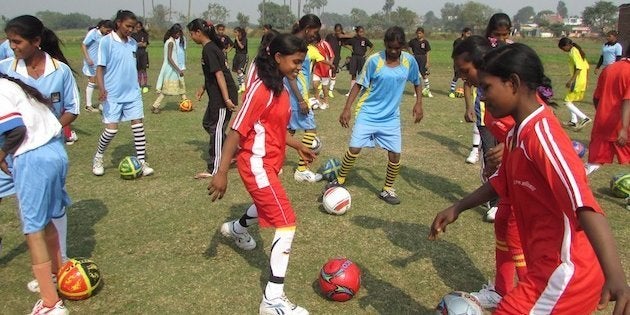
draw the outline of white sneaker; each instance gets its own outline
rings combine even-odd
[[[280,314],[287,315],[308,315],[309,313],[307,310],[293,303],[284,295],[281,297],[269,300],[263,296],[259,309],[259,315],[276,315]]]
[[[600,168],[602,166],[598,164],[595,164],[587,163],[585,166],[586,175],[589,175]]]
[[[488,285],[483,285],[481,290],[477,292],[471,292],[470,294],[478,300],[483,308],[487,309],[496,308],[498,304],[501,300],[502,296],[497,293],[493,285],[489,283]]]
[[[233,238],[235,242],[238,247],[244,250],[253,250],[256,246],[256,242],[247,231],[241,233],[237,233],[234,229],[234,223],[237,221],[230,221],[222,224],[220,230],[222,235],[226,237]]]
[[[299,182],[304,182],[302,181],[311,182],[317,182],[321,180],[322,179],[322,175],[321,174],[312,172],[311,170],[299,171],[298,172],[297,168],[294,174],[294,179]]]
[[[490,207],[488,211],[486,213],[485,217],[486,221],[490,222],[494,222],[498,208],[499,207],[493,206],[495,207]]]
[[[473,148],[470,152],[468,157],[465,159],[466,163],[471,164],[475,164],[478,162],[479,158],[479,151],[477,148]]]
[[[329,106],[329,104],[325,103],[320,103],[320,104],[319,108],[323,110],[327,109]]]
[[[97,176],[102,176],[104,173],[103,161],[103,157],[94,157],[93,162],[93,174]]]
[[[74,142],[78,141],[78,137],[74,130],[72,130],[70,135],[71,136],[67,138],[65,143],[67,144],[65,145],[73,145],[74,143]]]
[[[145,176],[149,176],[153,174],[154,173],[154,169],[150,167],[148,163],[146,161],[142,161],[141,163],[142,165],[142,175]]]
[[[39,293],[40,291],[39,284],[37,280],[35,279],[27,283],[27,286],[28,290],[34,293]],[[56,286],[57,282],[57,277],[55,274],[51,274],[53,282]]]
[[[344,95],[347,97],[351,94],[349,92]]]
[[[34,306],[30,315],[44,315],[42,314],[51,315],[67,315],[69,314],[69,310],[64,306],[63,300],[60,299],[52,308],[45,307],[43,304],[43,300],[40,299]]]
[[[100,112],[103,112],[103,104],[99,104],[98,109]]]

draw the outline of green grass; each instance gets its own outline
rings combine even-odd
[[[298,184],[291,178],[297,155],[289,149],[282,179],[298,217],[298,227],[286,281],[286,292],[289,297],[315,314],[428,314],[443,294],[453,290],[476,290],[494,275],[494,239],[492,225],[482,222],[483,208],[466,212],[439,241],[427,241],[428,229],[435,214],[479,185],[479,166],[463,163],[471,144],[471,125],[463,122],[464,101],[445,97],[451,77],[451,40],[433,41],[431,81],[435,99],[424,99],[425,118],[418,126],[411,122],[412,90],[408,85],[401,109],[403,118],[403,166],[396,187],[403,204],[389,207],[375,196],[384,182],[386,155],[381,149],[364,149],[347,181],[353,200],[353,207],[345,216],[333,216],[323,213],[316,200],[323,184]],[[212,204],[206,190],[207,180],[193,180],[193,175],[204,168],[208,137],[201,127],[206,97],[189,113],[178,112],[176,97],[166,98],[166,110],[159,115],[147,114],[148,159],[157,172],[154,176],[131,181],[120,180],[115,167],[124,156],[134,154],[130,129],[125,123],[105,154],[106,176],[96,177],[91,174],[91,161],[102,126],[98,114],[82,113],[75,124],[80,140],[68,148],[70,160],[67,188],[75,203],[68,210],[70,256],[91,257],[99,264],[105,284],[97,295],[85,301],[67,302],[69,309],[76,314],[101,313],[141,314],[150,313],[251,314],[256,313],[268,272],[268,256],[273,230],[253,228],[252,232],[259,246],[251,252],[243,252],[216,232],[222,222],[239,217],[251,201],[234,169],[230,173],[228,190],[225,198]],[[28,254],[17,216],[15,198],[3,199],[0,215],[0,230],[5,248],[0,256],[0,314],[19,314],[29,311],[38,296],[27,291],[25,284],[32,279]],[[319,269],[327,259],[336,256],[347,256],[362,267],[363,283],[358,296],[347,303],[328,302],[317,294],[315,282]],[[623,201],[607,194],[608,179],[623,169],[619,164],[605,167],[591,176],[591,187],[606,213],[616,238],[626,273],[630,272],[630,229]],[[324,148],[315,168],[329,157],[341,157],[347,147],[350,131],[340,127],[337,121],[350,82],[346,72],[340,74],[331,109],[315,112]],[[525,40],[539,51],[560,99],[567,76],[566,55],[557,48],[555,40]],[[199,63],[200,48],[192,43],[189,47],[186,80],[190,97],[203,80]],[[80,74],[80,47],[69,39],[65,51],[78,75],[79,88],[83,91],[87,81]],[[151,64],[149,80],[154,85],[162,60],[160,43],[154,42],[150,48]],[[599,42],[583,42],[591,62],[598,56]],[[568,132],[572,138],[587,142],[591,131],[588,127],[580,133]],[[145,107],[149,108],[156,96],[153,92],[144,94]],[[590,116],[594,112],[589,101],[580,105]],[[561,106],[557,113],[566,120],[569,113]],[[591,95],[595,81],[591,75],[587,100]],[[259,39],[251,38],[251,56]]]

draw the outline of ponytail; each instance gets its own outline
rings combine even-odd
[[[1,79],[5,79],[12,82],[16,84],[24,91],[26,95],[38,101],[39,102],[49,106],[51,105],[49,100],[42,95],[39,91],[33,87],[29,85],[28,85],[19,79],[12,77],[0,72],[0,77]]]
[[[305,41],[293,35],[287,34],[279,34],[269,41],[269,45],[262,45],[260,50],[254,61],[257,71],[258,76],[265,86],[276,94],[280,93],[284,88],[283,80],[285,76],[278,70],[278,65],[275,59],[275,54],[286,55],[291,55],[298,52],[307,53],[307,45]],[[272,35],[272,32],[267,33]]]
[[[197,18],[188,23],[187,27],[189,31],[200,31],[204,34],[220,48],[223,50],[224,46],[217,34],[214,26],[211,22],[198,18]]]
[[[565,46],[570,45],[576,48],[579,52],[582,58],[585,59],[586,57],[585,53],[581,47],[581,46],[575,43],[570,39],[568,37],[564,37],[560,39],[558,43],[558,47],[561,48]]]
[[[321,21],[318,16],[317,16],[313,14],[306,14],[297,22],[299,23],[294,24],[292,28],[292,34],[296,34],[308,28],[321,28],[322,24]]]

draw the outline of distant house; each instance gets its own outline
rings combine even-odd
[[[619,37],[619,41],[624,49],[624,54],[626,53],[626,49],[630,43],[630,3],[624,4],[619,7],[619,12],[618,25],[617,29],[620,33]]]
[[[571,26],[579,26],[583,25],[583,21],[581,17],[575,16],[571,17],[569,17],[565,19],[564,20],[564,25]]]
[[[595,35],[591,32],[591,28],[587,26],[572,26],[568,34],[566,35],[569,37],[589,37]]]

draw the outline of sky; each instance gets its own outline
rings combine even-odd
[[[143,2],[145,9],[145,14],[150,15],[152,4],[172,5],[173,10],[187,14],[189,1],[191,5],[191,16],[198,17],[207,8],[208,0],[18,0],[0,0],[0,14],[10,18],[22,14],[34,14],[35,12],[48,10],[66,13],[76,12],[86,14],[94,18],[111,18],[117,9],[129,9],[141,17],[143,14]],[[530,0],[525,3],[518,1],[492,0],[474,0],[500,10],[512,16],[521,8],[527,5],[532,6],[536,12],[544,10],[556,10],[558,0]],[[381,10],[385,0],[364,0],[359,4],[353,1],[341,0],[329,0],[325,11],[343,14],[348,14],[353,7],[359,7],[371,14]],[[259,13],[257,7],[261,0],[216,0],[211,2],[218,3],[226,7],[230,12],[229,21],[236,20],[237,13],[241,12],[250,17],[250,21],[254,23],[259,19]],[[458,4],[468,2],[460,0],[437,0],[433,1],[411,0],[396,0],[394,9],[398,6],[407,7],[422,16],[429,11],[434,11],[435,15],[440,17],[440,10],[447,1]],[[593,5],[597,0],[564,0],[570,15],[581,15],[584,7]],[[293,12],[297,13],[297,6],[298,0],[266,0],[280,4],[292,4]],[[616,5],[620,5],[629,0],[608,0]]]

